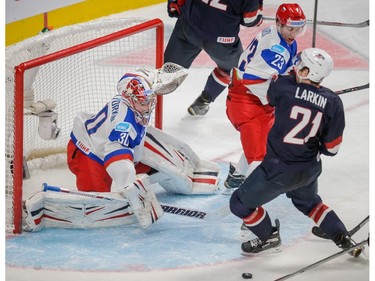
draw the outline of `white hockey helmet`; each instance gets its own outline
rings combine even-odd
[[[321,83],[324,78],[328,76],[331,72],[333,68],[333,61],[330,55],[325,51],[321,49],[317,48],[308,48],[301,52],[298,56],[295,67],[295,72],[297,76],[301,79],[307,79],[313,82],[317,83]],[[303,77],[298,74],[298,71],[304,68],[308,68],[309,72],[307,76]]]
[[[135,116],[137,122],[143,125],[147,125],[150,119],[152,112],[155,107],[156,101],[156,96],[145,78],[141,76],[132,74],[125,74],[118,83],[117,88],[119,92],[122,96],[123,102],[134,112]]]

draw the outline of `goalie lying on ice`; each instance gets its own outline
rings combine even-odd
[[[138,74],[127,73],[120,80],[117,86],[118,94],[113,98],[96,114],[80,113],[76,116],[67,151],[67,160],[69,168],[76,177],[76,186],[79,191],[92,192],[107,192],[127,199],[128,207],[125,203],[99,201],[86,203],[90,199],[64,194],[39,193],[26,201],[25,216],[28,229],[32,231],[39,230],[45,226],[84,227],[109,226],[134,222],[133,214],[142,227],[146,227],[160,218],[163,212],[149,185],[157,183],[169,192],[188,195],[193,194],[212,194],[218,189],[218,181],[219,167],[216,163],[200,159],[196,153],[185,143],[176,139],[153,127],[148,125],[156,101],[154,90],[164,94],[177,87],[173,83],[173,79],[166,78],[164,69],[174,74],[173,69],[164,67],[151,73],[144,70]],[[149,180],[143,179],[146,194],[136,193],[137,174],[146,173]],[[73,209],[81,215],[74,220]],[[163,81],[168,81],[168,89],[162,86]],[[178,75],[178,84],[184,80]],[[71,207],[69,203],[79,204]],[[111,217],[116,213],[117,218]],[[54,212],[52,217],[51,208]],[[65,213],[56,215],[60,212]]]

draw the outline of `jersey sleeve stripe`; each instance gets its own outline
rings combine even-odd
[[[326,143],[325,144],[326,149],[331,153],[337,154],[335,153],[337,153],[342,142],[342,136],[339,137],[334,140],[330,142]]]
[[[128,160],[133,161],[133,157],[132,153],[128,150],[122,149],[123,150],[118,150],[106,156],[104,160],[104,165],[106,169],[111,163],[121,160]]]

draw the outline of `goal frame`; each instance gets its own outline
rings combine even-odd
[[[153,19],[98,38],[46,55],[22,63],[14,67],[15,72],[14,81],[15,85],[14,94],[14,138],[13,142],[14,146],[13,179],[13,224],[14,226],[13,233],[18,234],[22,232],[22,208],[23,174],[23,142],[24,138],[23,134],[24,120],[24,100],[23,96],[24,92],[24,74],[26,70],[76,54],[104,44],[151,29],[155,29],[156,33],[156,59],[155,64],[156,68],[162,67],[164,60],[164,23],[159,19]],[[163,96],[157,96],[157,102],[155,110],[155,127],[161,129],[163,125],[162,122],[163,116],[162,112],[163,102]]]

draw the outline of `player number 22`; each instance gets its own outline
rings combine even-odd
[[[294,106],[291,111],[290,118],[296,120],[299,115],[302,115],[302,119],[284,138],[284,142],[288,143],[301,145],[305,143],[312,137],[316,136],[318,130],[322,119],[322,112],[317,112],[316,116],[312,119],[312,113],[310,109],[305,108],[298,106]],[[297,135],[307,126],[311,126],[309,134],[304,138],[298,138]]]
[[[226,11],[227,7],[227,5],[220,3],[220,0],[203,0],[201,1],[208,5],[215,8]]]

